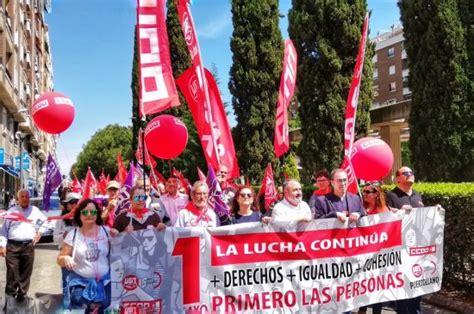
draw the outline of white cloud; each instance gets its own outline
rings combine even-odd
[[[232,22],[231,13],[227,12],[218,18],[211,21],[203,26],[197,27],[197,32],[199,37],[211,39],[219,38],[218,37],[225,33],[226,28],[230,26]]]

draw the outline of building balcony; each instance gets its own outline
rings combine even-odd
[[[403,90],[403,95],[407,95],[412,93],[410,89],[408,87],[404,87]]]
[[[0,8],[0,32],[4,32],[5,28],[5,24],[6,22],[3,8],[1,6]]]
[[[26,117],[26,121],[24,122],[19,123],[19,127],[23,132],[28,134],[30,135],[34,135],[32,123],[30,118],[28,117]]]
[[[409,69],[405,69],[403,70],[402,71],[402,77],[404,77],[404,78],[409,76],[409,71],[410,73]]]
[[[405,49],[403,49],[401,54],[401,58],[404,59],[408,58],[407,57],[407,54]]]
[[[0,98],[1,102],[5,105],[8,110],[12,112],[16,112],[17,110],[18,98],[14,91],[14,88],[12,82],[3,65],[0,65]]]

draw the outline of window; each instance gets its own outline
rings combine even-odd
[[[404,77],[403,80],[403,88],[408,88],[409,87],[408,84],[408,77]]]
[[[391,82],[389,85],[389,91],[392,92],[396,91],[396,84],[395,82]]]
[[[391,75],[395,74],[396,69],[395,71],[395,65],[390,65],[389,68],[389,74]]]
[[[373,74],[373,78],[376,79],[378,78],[378,69],[376,68],[374,68]]]
[[[393,47],[389,48],[388,47],[387,53],[387,55],[390,59],[390,57],[394,57],[395,53],[395,48]]]

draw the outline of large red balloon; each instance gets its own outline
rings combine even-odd
[[[355,174],[359,178],[368,181],[373,181],[381,179],[390,173],[393,165],[393,154],[391,149],[383,140],[371,137],[365,137],[355,142],[353,146],[351,159]]]
[[[145,130],[145,142],[147,147],[151,154],[161,159],[172,159],[181,154],[186,147],[188,139],[188,134],[187,129],[184,123],[176,117],[169,115],[159,115],[149,122]]]
[[[54,92],[47,92],[40,96],[32,105],[32,116],[35,123],[38,128],[47,133],[58,134],[68,129],[74,120],[75,110],[72,101],[66,96],[60,93]]]

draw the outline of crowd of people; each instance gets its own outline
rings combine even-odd
[[[119,210],[119,199],[120,183],[111,180],[107,185],[107,196],[105,200],[83,199],[81,195],[65,188],[61,197],[63,219],[57,221],[54,237],[60,251],[56,261],[62,271],[64,309],[85,308],[87,313],[102,313],[110,303],[111,287],[110,239],[120,233],[155,228],[160,231],[172,227],[215,227],[227,224],[238,224],[252,222],[266,223],[292,221],[307,223],[314,219],[334,218],[353,227],[362,216],[406,210],[423,206],[421,197],[412,187],[415,179],[413,171],[407,167],[400,168],[396,173],[397,187],[385,194],[378,182],[365,183],[362,188],[362,198],[348,191],[348,177],[344,170],[336,169],[331,172],[319,171],[314,176],[316,188],[308,203],[304,202],[301,185],[297,180],[289,179],[283,183],[281,199],[268,211],[261,210],[254,189],[248,185],[237,186],[228,182],[226,166],[217,170],[217,178],[222,189],[222,199],[228,208],[229,216],[225,219],[217,215],[209,203],[209,186],[203,181],[194,182],[187,195],[186,187],[180,187],[180,179],[173,175],[166,180],[161,196],[151,193],[149,180],[137,180],[130,192],[130,207]],[[28,291],[34,260],[34,247],[41,237],[45,216],[37,207],[31,206],[28,190],[19,190],[17,197],[17,205],[9,209],[9,213],[22,213],[25,219],[5,221],[0,229],[0,256],[5,256],[7,269],[7,281],[5,293],[20,303],[24,300]],[[397,313],[415,313],[420,311],[420,298],[396,301]],[[382,304],[373,304],[373,313],[381,313]]]

